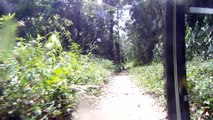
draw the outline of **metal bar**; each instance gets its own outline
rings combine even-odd
[[[190,120],[188,97],[186,81],[186,69],[185,64],[186,66],[185,57],[185,40],[184,42],[186,26],[185,25],[185,7],[184,5],[176,4],[177,0],[167,0],[166,11],[166,29],[165,34],[166,32],[164,44],[165,44],[165,57],[166,79],[166,88],[167,102],[168,120]]]
[[[178,101],[180,106],[179,106],[181,114],[181,120],[190,120],[189,103],[188,99],[185,98],[188,98],[187,86],[186,73],[186,68],[185,51],[185,34],[186,30],[185,17],[185,6],[183,5],[176,5],[176,23],[174,23],[172,24],[176,24],[176,54],[175,52],[177,61],[177,63],[173,63],[176,64],[177,64],[177,72],[176,72],[178,80],[177,79],[178,85],[178,93],[175,93],[179,95],[179,101]],[[179,120],[178,118],[177,120]]]
[[[173,0],[167,0],[166,11],[166,16],[165,31],[166,35],[165,36],[164,47],[165,45],[165,63],[166,81],[166,88],[167,104],[167,108],[168,120],[175,120],[177,119],[176,106],[175,92],[174,73],[174,66],[173,49],[173,29],[174,31],[173,26],[174,28],[173,23]]]
[[[202,14],[213,14],[213,8],[209,8],[195,7],[190,7],[189,9],[189,13],[193,13]]]
[[[176,9],[177,5],[176,0],[173,0],[173,59],[174,63],[173,61],[174,69],[174,83],[175,95],[176,103],[175,101],[176,107],[177,120],[181,120],[181,114],[180,105],[179,90],[178,79],[177,66],[178,68],[177,63],[177,43],[176,45],[177,41],[176,43],[177,39],[177,25],[176,27],[177,20],[176,22],[177,18],[176,11],[177,11]]]

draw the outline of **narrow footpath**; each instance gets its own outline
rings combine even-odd
[[[122,72],[117,75],[116,75],[111,79],[107,85],[102,88],[102,92],[99,97],[89,98],[85,98],[81,100],[78,108],[76,114],[76,120],[166,120],[166,114],[165,110],[163,113],[163,108],[160,107],[156,105],[156,100],[151,97],[151,96],[147,94],[143,94],[142,90],[132,81],[130,79],[127,73],[128,72]]]

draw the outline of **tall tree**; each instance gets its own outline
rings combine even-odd
[[[139,64],[146,64],[151,62],[153,58],[153,51],[154,47],[159,40],[159,35],[163,34],[162,33],[163,19],[164,14],[163,13],[163,6],[161,2],[160,1],[150,0],[143,1],[141,0],[137,0],[132,4],[131,13],[132,23],[127,25],[130,26],[129,31],[129,37],[132,41],[132,45],[137,52],[133,53],[136,58],[136,62]]]

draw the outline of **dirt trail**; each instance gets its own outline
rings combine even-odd
[[[166,113],[161,111],[164,111],[159,106],[155,105],[155,101],[151,96],[146,94],[142,94],[142,93],[138,87],[129,79],[129,77],[126,72],[123,72],[119,74],[113,77],[113,78],[103,89],[103,91],[100,96],[93,99],[89,98],[85,98],[81,101],[76,114],[77,116],[76,120],[165,120]]]

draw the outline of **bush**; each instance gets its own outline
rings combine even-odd
[[[212,119],[213,117],[212,113],[213,103],[213,91],[212,93],[213,87],[213,59],[207,61],[195,60],[191,61],[187,63],[187,73],[188,89],[190,98],[191,112],[191,117],[194,119],[202,116],[206,118],[207,119]],[[149,93],[154,93],[162,98],[165,96],[163,96],[164,90],[164,81],[165,81],[163,77],[163,65],[161,64],[152,64],[152,65],[133,68],[130,69],[130,73],[138,80],[143,89],[147,91]],[[210,115],[205,115],[207,113]]]
[[[145,66],[139,67],[134,68],[130,69],[130,73],[133,79],[134,79],[138,80],[139,84],[145,92],[146,93],[153,95],[153,96],[158,98],[157,104],[160,106],[164,107],[164,109],[166,109],[165,107],[166,101],[164,97],[164,82],[163,69],[163,65],[161,64],[153,63],[153,64]]]
[[[134,76],[135,76],[136,79],[140,81],[139,82],[143,89],[147,91],[148,92],[154,93],[160,95],[162,95],[164,90],[163,70],[163,66],[164,65],[160,64],[153,63],[152,65],[142,66],[143,67],[138,67],[131,69],[130,70],[130,74]]]
[[[94,84],[92,85],[102,84],[108,79],[111,73],[109,69],[113,69],[111,61],[99,59],[97,60],[89,60],[89,57],[80,55],[77,45],[74,42],[70,52],[64,52],[61,47],[58,34],[52,34],[49,39],[45,44],[38,42],[40,38],[37,38],[31,41],[27,42],[17,42],[16,46],[13,50],[12,54],[0,54],[0,109],[0,118],[4,120],[5,119],[52,119],[57,118],[62,119],[71,118],[71,114],[76,102],[75,101],[79,91],[71,86],[75,85],[81,85]]]
[[[206,61],[196,60],[192,61],[187,64],[188,87],[189,93],[191,100],[190,100],[192,108],[196,109],[192,111],[193,113],[193,117],[197,118],[203,114],[208,113],[209,111],[210,116],[204,116],[202,117],[206,117],[209,119],[213,119],[213,115],[210,114],[213,110],[213,91],[212,93],[213,87],[213,59],[211,60]]]

